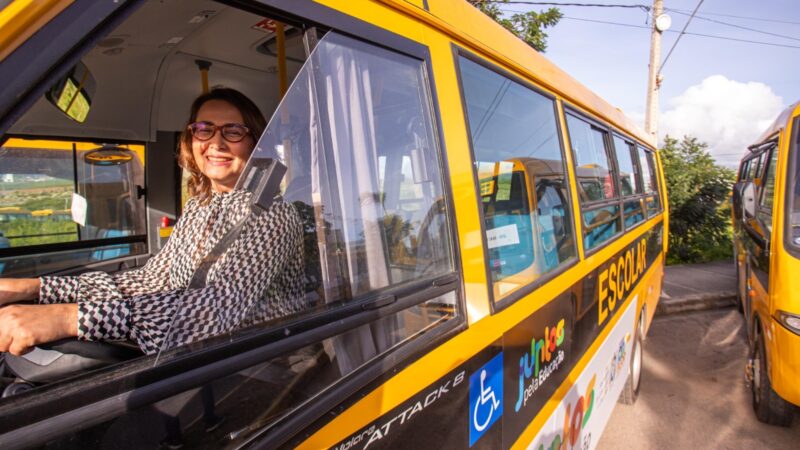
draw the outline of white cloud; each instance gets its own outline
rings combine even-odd
[[[775,94],[769,86],[758,82],[743,83],[728,79],[721,75],[714,75],[703,80],[700,84],[689,87],[684,93],[668,101],[668,109],[660,115],[659,134],[661,140],[666,134],[679,139],[686,135],[696,137],[702,142],[706,142],[710,152],[720,164],[736,167],[747,146],[751,145],[775,119],[784,107],[783,99]]]

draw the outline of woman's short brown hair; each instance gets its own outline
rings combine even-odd
[[[192,104],[189,118],[180,136],[178,160],[180,166],[189,172],[188,190],[191,196],[197,196],[200,201],[204,203],[211,197],[211,181],[199,169],[195,161],[192,149],[192,135],[187,126],[196,121],[199,109],[207,102],[211,100],[220,100],[229,103],[239,111],[243,118],[244,124],[249,130],[254,141],[258,141],[266,126],[266,120],[255,103],[239,91],[228,88],[216,88],[198,97]]]

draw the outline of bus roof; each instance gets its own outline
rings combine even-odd
[[[751,148],[759,145],[768,140],[782,129],[787,126],[792,117],[800,115],[800,101],[799,100],[781,112],[775,120],[762,134],[754,144],[750,146]]]
[[[618,108],[611,105],[558,67],[500,25],[464,0],[427,0],[429,8],[428,12],[401,0],[382,0],[416,16],[430,25],[448,34],[454,39],[476,51],[491,55],[507,66],[534,79],[543,86],[574,104],[600,116],[622,131],[629,134],[650,146],[656,148],[655,138],[642,130]]]

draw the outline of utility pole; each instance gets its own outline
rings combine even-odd
[[[659,99],[658,92],[662,77],[659,73],[659,68],[661,57],[661,37],[662,33],[670,25],[662,23],[658,25],[658,19],[662,16],[663,10],[663,0],[653,0],[652,15],[652,26],[649,69],[646,112],[645,119],[645,131],[650,134],[657,140],[658,126]]]

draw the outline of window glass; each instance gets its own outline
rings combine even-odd
[[[750,160],[745,160],[741,165],[738,179],[741,181],[746,180],[747,178],[749,167]]]
[[[642,170],[644,191],[649,194],[646,198],[646,207],[649,218],[661,211],[661,207],[656,174],[654,157],[652,152],[645,150],[642,146],[637,146],[640,164]]]
[[[34,248],[27,254],[24,247],[82,241],[115,238],[145,234],[144,197],[138,193],[144,188],[144,147],[140,145],[100,145],[86,142],[25,139],[12,138],[6,141],[0,149],[0,262],[0,273],[5,276],[29,276],[51,272],[93,262],[145,252],[144,244],[128,244],[46,254]],[[14,257],[4,257],[2,248],[15,248]]]
[[[643,200],[641,199],[636,199],[634,200],[628,200],[624,202],[624,218],[625,228],[628,229],[645,220]]]
[[[620,218],[620,205],[613,205],[596,208],[582,213],[584,224],[584,247],[588,251],[597,247],[610,239],[619,233],[622,229]]]
[[[774,198],[775,179],[776,167],[778,156],[778,152],[777,148],[774,148],[771,153],[768,165],[766,169],[765,180],[763,186],[761,201],[761,207],[771,210],[773,206]]]
[[[577,183],[582,204],[598,201],[609,200],[617,197],[614,179],[606,145],[606,132],[571,114],[566,114],[571,146],[575,159]]]
[[[572,229],[565,166],[559,141],[553,101],[534,91],[462,56],[459,60],[463,90],[484,219],[484,228],[494,297],[499,298],[514,292],[575,257],[576,253]]]
[[[292,173],[284,183],[285,197],[300,213],[304,235],[305,295],[300,299],[292,292],[276,292],[247,297],[248,304],[237,304],[237,322],[225,328],[233,330],[351,300],[382,289],[453,272],[451,237],[447,215],[438,142],[433,126],[424,62],[330,32],[320,41],[268,123],[236,187],[254,191],[253,175],[270,159],[284,160],[291,154]],[[183,329],[207,322],[210,329],[222,329],[213,313],[191,318],[193,325],[187,323],[190,312],[178,310],[162,350],[180,346],[193,340]],[[377,340],[397,330],[386,326],[371,333]]]
[[[759,176],[759,169],[762,155],[760,155],[750,160],[749,170],[749,174],[748,179],[752,180],[756,180]]]
[[[640,177],[631,155],[632,153],[632,144],[617,136],[613,137],[619,171],[620,185],[622,196],[628,196],[643,193],[640,182],[637,181]]]

